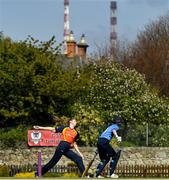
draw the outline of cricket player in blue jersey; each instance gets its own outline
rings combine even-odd
[[[110,169],[108,177],[111,178],[118,178],[118,175],[114,174],[115,169],[119,158],[120,157],[120,153],[116,152],[109,143],[110,143],[111,140],[113,136],[114,137],[116,138],[118,142],[121,142],[122,138],[119,136],[118,136],[117,132],[120,128],[121,122],[122,124],[122,119],[121,117],[116,115],[117,116],[113,116],[113,124],[108,127],[107,128],[99,137],[98,139],[97,146],[100,159],[101,160],[98,166],[97,167],[96,173],[96,177],[101,178],[103,178],[104,177],[100,175],[106,165],[110,160],[111,159],[110,165]]]

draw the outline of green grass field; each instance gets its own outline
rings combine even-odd
[[[70,180],[68,179],[73,180],[80,180],[85,179],[83,180],[87,179],[85,180],[91,180],[89,179],[94,180],[98,180],[98,178],[59,178],[53,177],[51,178],[37,178],[40,179],[50,180],[54,179],[58,180],[56,179],[65,180]],[[167,178],[118,178],[118,180],[140,180],[138,179],[145,180],[156,180],[165,179],[169,179]],[[31,180],[35,180],[35,178],[10,178],[0,177],[0,179],[9,180],[19,179],[20,180],[27,180],[25,179]],[[103,178],[107,180],[112,180],[112,178]]]

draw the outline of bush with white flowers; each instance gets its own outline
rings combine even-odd
[[[103,117],[110,117],[114,114],[118,114],[125,118],[129,122],[135,122],[140,123],[149,122],[157,124],[164,123],[169,123],[169,103],[167,99],[159,97],[157,92],[146,83],[144,77],[136,71],[125,68],[120,65],[113,62],[105,61],[98,63],[94,64],[94,72],[91,78],[91,82],[88,95],[86,99],[86,102],[95,109],[101,113]]]

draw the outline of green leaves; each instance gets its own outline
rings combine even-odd
[[[123,128],[123,132],[126,133],[132,124],[141,124],[143,125],[147,123],[156,124],[156,125],[169,123],[169,101],[165,98],[159,97],[158,92],[147,84],[143,76],[134,70],[130,70],[114,62],[110,62],[102,60],[94,64],[90,65],[90,71],[91,71],[88,85],[85,97],[81,97],[77,99],[76,103],[72,107],[72,111],[76,116],[79,121],[79,128],[81,135],[81,142],[85,144],[91,145],[95,144],[95,140],[99,134],[99,128],[102,132],[111,122],[112,116],[116,114],[122,116],[125,121],[125,127]]]
[[[27,41],[17,43],[7,38],[2,38],[0,42],[0,103],[0,127],[16,126],[19,124],[23,124],[27,125],[35,123],[40,125],[51,124],[55,115],[60,116],[65,116],[69,117],[74,116],[79,120],[79,129],[81,136],[81,144],[94,145],[100,131],[104,130],[106,126],[111,123],[111,118],[114,114],[121,115],[125,120],[125,124],[143,124],[147,123],[158,124],[165,124],[169,123],[169,100],[163,97],[159,97],[158,91],[146,84],[143,76],[134,70],[128,69],[117,63],[103,59],[77,68],[76,64],[64,66],[66,61],[62,56],[58,56],[52,46],[54,45],[54,37],[48,42],[40,42],[29,37]]]
[[[82,105],[77,103],[76,105],[75,103],[72,109],[75,114],[75,116],[78,121],[78,129],[80,133],[80,140],[82,144],[89,145],[91,146],[96,145],[97,139],[100,133],[101,133],[101,129],[103,128],[104,122],[101,118],[100,116],[100,112],[97,112],[99,111],[93,109],[89,106]]]
[[[67,66],[66,71],[62,65],[65,63],[63,58],[61,58],[56,54],[54,46],[55,41],[53,36],[49,41],[45,42],[40,42],[30,36],[26,41],[22,42],[12,42],[12,40],[8,38],[1,39],[0,48],[0,59],[1,63],[0,74],[1,81],[0,82],[0,108],[1,126],[5,127],[10,126],[14,126],[24,121],[25,125],[34,123],[39,124],[47,123],[51,123],[52,119],[52,115],[65,115],[70,116],[69,106],[74,103],[81,94],[86,91],[83,87],[88,83],[88,75],[81,73],[82,70],[72,66]],[[81,75],[79,78],[79,72]],[[10,119],[14,119],[11,122]]]
[[[0,99],[1,97],[0,106],[0,115],[2,120],[1,123],[2,126],[15,125],[20,124],[24,118],[24,123],[28,124],[33,122],[40,118],[44,115],[44,117],[48,116],[49,112],[54,113],[55,106],[56,105],[50,96],[52,95],[56,96],[55,92],[55,88],[52,88],[55,81],[56,84],[56,78],[62,69],[56,64],[53,58],[49,57],[46,53],[42,53],[42,52],[39,48],[29,44],[25,42],[13,43],[10,39],[4,38],[0,45],[1,62],[0,75],[1,80],[0,85]],[[9,119],[14,119],[11,124]]]
[[[113,62],[109,62],[103,60],[93,65],[93,73],[90,79],[89,91],[84,101],[81,101],[81,104],[85,104],[91,107],[95,110],[99,111],[101,116],[106,118],[106,119],[110,117],[114,114],[119,114],[129,122],[141,123],[148,122],[159,124],[162,123],[168,123],[169,121],[168,114],[169,116],[169,105],[168,101],[163,98],[159,97],[156,91],[152,90],[152,89],[149,85],[145,83],[145,80],[143,76],[134,70],[130,70]]]

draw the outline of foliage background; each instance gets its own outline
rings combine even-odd
[[[116,62],[107,56],[103,56],[98,59],[89,58],[87,63],[80,65],[78,56],[73,59],[68,59],[60,54],[60,50],[61,44],[57,44],[54,36],[48,42],[42,42],[29,36],[25,41],[14,42],[9,38],[0,33],[0,129],[0,141],[8,146],[13,145],[18,141],[26,141],[26,131],[34,125],[53,126],[58,126],[66,123],[68,117],[76,117],[79,123],[78,129],[80,133],[81,137],[79,141],[80,145],[95,145],[99,135],[112,121],[112,116],[116,114],[122,116],[124,121],[121,133],[123,139],[127,145],[145,146],[146,126],[147,122],[149,125],[150,146],[169,146],[168,140],[169,108],[169,100],[166,91],[163,92],[168,86],[161,90],[155,86],[151,81],[147,81],[149,72],[149,68],[145,68],[147,73],[140,74],[141,71],[133,66],[141,58],[142,61],[151,63],[152,58],[145,56],[144,52],[139,50],[143,39],[147,40],[153,30],[154,32],[160,24],[160,32],[168,26],[167,16],[162,19],[149,25],[138,37],[136,49],[132,49],[130,56],[125,55],[129,51],[116,51],[119,53],[117,57],[126,57],[124,65]],[[158,35],[158,39],[163,38],[159,42],[165,42],[165,50],[168,42],[163,35]],[[167,54],[166,51],[162,52],[158,53],[165,55],[161,59],[162,64]],[[152,55],[151,48],[146,48],[148,54]],[[135,59],[133,55],[137,55]]]

